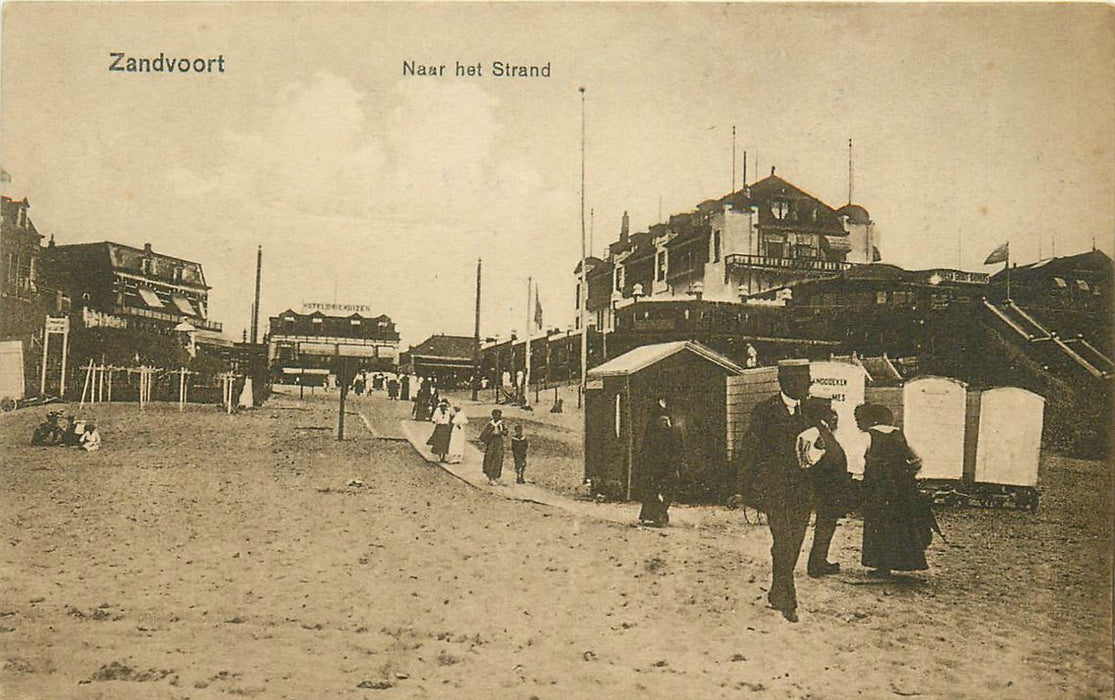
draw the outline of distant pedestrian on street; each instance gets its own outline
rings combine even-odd
[[[387,379],[387,391],[389,400],[397,400],[399,393],[399,380],[393,375]]]
[[[527,454],[529,446],[529,441],[523,436],[523,428],[520,423],[515,426],[514,434],[511,440],[511,448],[513,456],[516,476],[516,484],[525,484],[525,472],[527,461]]]
[[[430,409],[431,387],[428,380],[423,380],[416,394],[414,401],[414,409],[412,413],[415,420],[422,421],[428,420],[430,416]]]
[[[639,489],[642,505],[639,515],[640,523],[654,527],[666,527],[669,523],[668,509],[674,497],[679,483],[682,464],[684,457],[681,437],[672,423],[672,419],[666,408],[664,399],[660,401],[651,411],[642,443],[639,460]]]
[[[504,438],[508,432],[502,418],[502,410],[493,408],[491,415],[491,419],[481,432],[479,438],[484,447],[483,473],[487,476],[489,485],[496,485],[502,474],[502,466],[504,454]]]
[[[405,401],[410,401],[410,376],[406,374],[403,374],[400,380],[400,400]]]

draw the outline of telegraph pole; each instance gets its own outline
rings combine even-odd
[[[250,339],[253,346],[258,343],[258,333],[260,302],[262,253],[262,246],[257,246],[257,261],[255,285],[255,292],[252,313],[251,332]]]
[[[482,259],[478,259],[476,274],[475,311],[474,332],[473,365],[471,388],[471,401],[478,401],[478,389],[480,381],[479,374],[480,340],[480,315],[481,293],[481,271]]]
[[[582,253],[580,270],[581,286],[581,292],[579,302],[579,313],[581,337],[581,353],[580,364],[581,372],[578,396],[579,409],[583,404],[586,387],[587,363],[587,347],[588,335],[586,322],[588,289],[587,284],[587,267],[585,215],[585,88],[580,86],[581,100],[581,177],[580,200],[581,228],[581,247]]]

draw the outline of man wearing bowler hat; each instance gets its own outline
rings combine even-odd
[[[796,452],[796,437],[809,425],[802,413],[801,402],[809,395],[810,377],[808,360],[781,360],[778,365],[778,379],[780,392],[759,404],[753,410],[749,427],[737,456],[738,491],[744,502],[766,513],[773,542],[771,550],[773,575],[768,600],[772,608],[779,610],[787,621],[798,622],[794,571],[810,518],[811,508],[811,486],[808,473],[799,467]]]

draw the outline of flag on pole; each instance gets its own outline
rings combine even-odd
[[[535,288],[535,298],[534,321],[540,330],[543,328],[543,311],[538,292],[538,287],[536,283]]]
[[[983,264],[987,265],[1002,262],[1007,262],[1009,259],[1009,241],[994,249],[986,259]]]
[[[9,183],[13,181],[10,175],[7,171],[0,168],[0,183]]]

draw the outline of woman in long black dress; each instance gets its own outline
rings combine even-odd
[[[641,447],[640,460],[639,494],[642,505],[639,515],[640,523],[655,527],[666,527],[669,523],[668,510],[677,489],[684,457],[684,451],[681,438],[663,402],[652,410]]]
[[[891,571],[915,571],[928,569],[925,550],[929,543],[923,524],[917,517],[919,501],[915,477],[921,463],[908,445],[904,435],[893,423],[893,414],[883,405],[865,404],[856,408],[854,415],[859,429],[870,435],[870,445],[866,453],[862,492],[863,535],[862,564],[872,570],[868,574],[877,577],[888,577]]]

